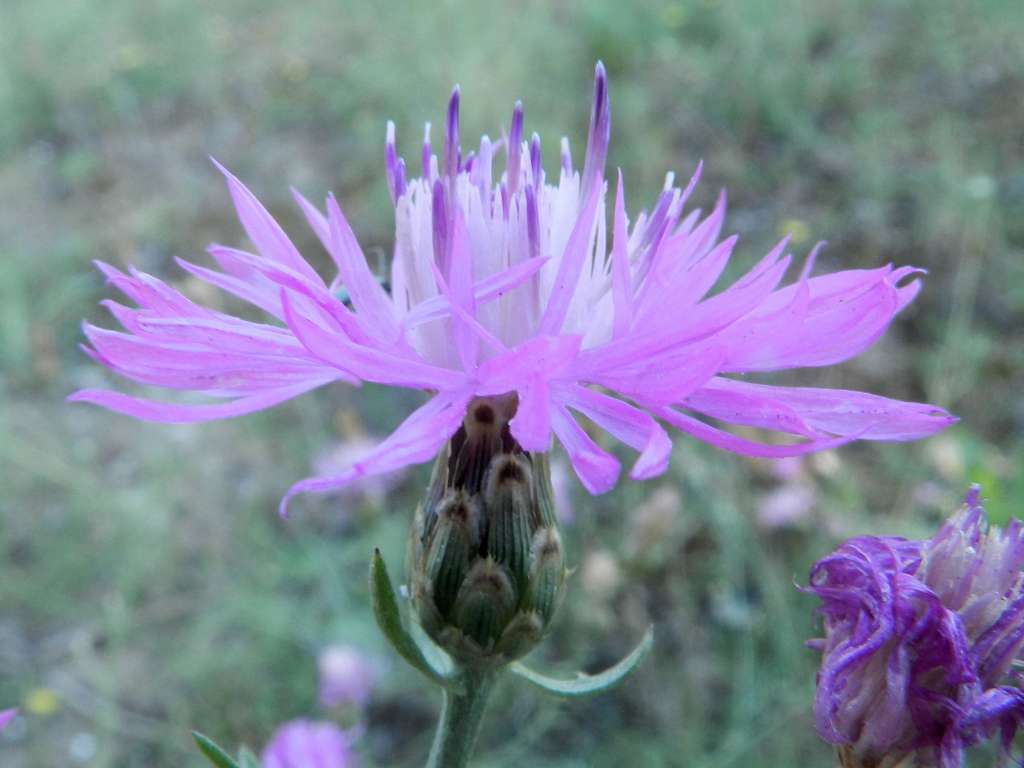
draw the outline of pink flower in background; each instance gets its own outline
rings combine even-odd
[[[261,755],[262,768],[355,768],[358,764],[351,747],[350,737],[333,723],[295,720],[282,725],[274,734]]]
[[[553,502],[560,523],[571,523],[575,518],[575,510],[573,505],[571,488],[572,474],[566,462],[560,458],[555,458],[550,463],[550,468]]]
[[[108,279],[138,307],[105,302],[125,332],[85,325],[88,355],[117,373],[142,384],[207,394],[214,403],[166,403],[106,390],[83,390],[70,397],[155,422],[189,422],[225,418],[261,410],[333,381],[377,383],[426,391],[431,397],[382,442],[346,468],[300,481],[287,492],[280,509],[297,493],[337,491],[360,479],[432,459],[460,426],[471,398],[516,393],[517,408],[510,435],[525,452],[547,451],[557,437],[584,486],[595,495],[614,487],[620,462],[594,442],[578,421],[580,415],[639,452],[630,477],[643,480],[666,470],[672,445],[660,421],[725,450],[755,456],[783,458],[859,440],[912,440],[937,432],[954,420],[942,409],[853,391],[769,386],[734,378],[741,374],[837,364],[867,349],[920,290],[914,267],[858,269],[812,277],[813,251],[793,282],[782,284],[791,262],[784,239],[736,281],[714,292],[738,238],[718,239],[726,213],[724,193],[709,214],[683,210],[701,169],[680,189],[670,173],[652,208],[629,221],[619,173],[610,220],[606,216],[605,162],[610,136],[609,98],[604,68],[598,64],[585,160],[578,172],[563,138],[558,177],[549,179],[542,167],[540,138],[524,140],[522,107],[516,104],[507,136],[464,154],[460,145],[458,88],[449,103],[443,150],[435,156],[426,129],[419,178],[409,178],[388,124],[385,156],[387,181],[395,211],[396,233],[388,290],[372,272],[349,224],[333,196],[326,201],[326,214],[296,193],[295,199],[339,271],[329,284],[317,274],[246,186],[221,168],[254,253],[216,244],[208,249],[219,270],[179,260],[185,271],[263,310],[277,322],[259,323],[200,306],[152,275],[99,264]],[[697,415],[737,425],[775,430],[803,441],[786,445],[755,443],[708,424]],[[497,152],[504,152],[504,172],[493,176]]]
[[[18,713],[18,709],[14,708],[0,711],[0,732],[4,729]]]
[[[372,689],[374,675],[366,656],[356,649],[349,646],[331,646],[321,653],[318,661],[319,673],[319,700],[322,705],[329,708],[350,705],[362,708],[368,702]]]

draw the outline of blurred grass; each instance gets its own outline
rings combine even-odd
[[[769,468],[680,440],[668,476],[595,499],[573,496],[577,515],[565,531],[571,559],[580,565],[556,632],[537,660],[563,670],[600,668],[631,646],[649,622],[657,625],[656,651],[631,683],[603,698],[559,706],[513,684],[501,689],[483,736],[480,766],[828,766],[830,754],[810,729],[814,658],[800,643],[815,632],[811,601],[792,589],[812,561],[843,536],[866,530],[918,535],[953,508],[969,481],[983,482],[994,520],[1020,515],[1024,494],[1024,214],[1024,5],[1013,0],[849,2],[539,2],[403,4],[308,2],[288,8],[269,2],[85,0],[5,0],[0,35],[0,412],[0,511],[4,564],[0,587],[0,702],[25,702],[40,688],[57,694],[56,712],[31,715],[0,744],[4,766],[198,766],[188,729],[259,747],[280,720],[315,713],[315,653],[333,641],[362,646],[385,669],[359,746],[368,765],[416,766],[428,746],[438,696],[382,651],[366,602],[365,561],[375,544],[399,567],[407,518],[426,477],[421,468],[384,505],[310,498],[284,523],[273,514],[278,497],[353,421],[378,434],[395,425],[411,398],[368,387],[356,393],[337,386],[238,422],[188,427],[150,426],[60,401],[72,389],[108,380],[76,350],[79,318],[107,322],[96,301],[108,294],[89,259],[135,264],[220,303],[172,267],[171,256],[197,254],[211,239],[234,243],[240,231],[207,153],[219,157],[251,185],[312,259],[327,262],[288,200],[289,183],[312,195],[337,191],[368,250],[390,248],[390,216],[381,170],[384,120],[396,120],[401,151],[414,158],[423,120],[438,124],[452,83],[463,85],[464,136],[499,135],[516,97],[525,103],[528,129],[541,132],[550,169],[562,132],[582,151],[593,61],[602,57],[612,78],[613,164],[623,167],[633,206],[651,203],[668,168],[687,176],[701,157],[707,164],[697,202],[706,206],[723,185],[730,192],[729,230],[743,233],[738,269],[787,229],[801,249],[827,237],[822,269],[911,262],[929,270],[924,293],[875,349],[838,369],[795,375],[796,380],[938,402],[962,416],[960,425],[925,444],[853,446],[804,462],[798,480],[780,480]],[[808,516],[776,529],[758,524],[758,504],[793,481],[814,492]]]

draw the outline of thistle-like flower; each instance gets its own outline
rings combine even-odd
[[[844,390],[771,386],[744,381],[730,375],[839,363],[868,348],[920,290],[913,267],[850,270],[811,278],[815,248],[794,283],[780,287],[791,260],[784,239],[734,283],[712,294],[738,238],[718,239],[726,211],[724,192],[709,215],[683,210],[701,169],[680,189],[670,173],[651,210],[628,222],[620,172],[610,223],[605,216],[605,163],[610,134],[609,94],[604,68],[598,63],[583,170],[575,170],[568,141],[562,139],[559,172],[551,180],[542,167],[540,138],[524,139],[523,110],[517,102],[507,134],[497,142],[483,136],[475,153],[460,147],[458,88],[449,102],[442,153],[433,154],[428,125],[422,146],[421,177],[409,179],[389,122],[385,147],[386,177],[397,220],[394,255],[386,283],[374,275],[339,204],[329,196],[325,213],[295,192],[296,201],[338,268],[338,277],[325,283],[248,189],[222,167],[236,208],[255,253],[215,244],[208,249],[219,270],[179,260],[186,272],[262,309],[278,323],[258,323],[203,307],[152,275],[99,264],[102,273],[138,307],[105,302],[126,333],[85,325],[89,355],[112,370],[139,383],[208,394],[215,404],[171,404],[104,390],[83,390],[70,397],[144,419],[167,422],[206,421],[259,411],[333,381],[378,383],[433,393],[393,434],[346,470],[297,482],[285,495],[280,509],[298,492],[338,490],[358,478],[433,459],[461,426],[473,398],[510,397],[516,409],[507,426],[518,450],[536,454],[550,449],[552,432],[565,449],[578,476],[590,493],[604,493],[616,483],[620,463],[591,438],[576,419],[581,415],[640,453],[630,476],[643,480],[666,470],[672,444],[660,421],[730,452],[769,457],[793,456],[859,439],[910,440],[937,432],[953,420],[940,408]],[[728,423],[776,430],[803,440],[785,445],[755,443],[713,426],[693,414]],[[495,182],[494,161],[504,151],[505,170]]]
[[[261,755],[262,768],[310,768],[315,765],[321,768],[355,768],[358,764],[351,746],[351,737],[332,723],[295,720],[282,725],[273,735]]]
[[[1024,717],[1024,692],[1012,667],[1024,645],[1024,527],[1015,519],[1004,529],[987,525],[976,487],[966,497],[964,506],[931,539],[919,541],[867,536],[851,539],[812,567],[808,590],[821,598],[825,637],[809,644],[823,653],[815,704],[816,727],[821,737],[837,746],[845,768],[890,768],[911,757],[917,766],[961,767],[964,749],[1000,732],[1005,750]]]

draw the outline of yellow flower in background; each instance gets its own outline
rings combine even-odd
[[[48,688],[37,688],[30,691],[26,696],[24,702],[24,708],[26,712],[35,715],[44,717],[52,715],[59,709],[60,705],[59,697],[56,692]]]
[[[777,228],[777,232],[780,237],[789,236],[791,245],[799,245],[809,240],[810,236],[810,229],[807,223],[801,219],[791,218],[782,220]]]

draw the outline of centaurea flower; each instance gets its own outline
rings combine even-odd
[[[911,756],[919,766],[961,767],[964,749],[1001,732],[1004,751],[1024,717],[1024,693],[1012,665],[1020,657],[1024,641],[1024,527],[1014,518],[1005,529],[987,525],[976,486],[966,497],[964,506],[930,540],[912,541],[891,537],[864,536],[851,539],[812,567],[808,590],[821,598],[825,637],[809,644],[823,653],[815,704],[816,727],[821,737],[837,746],[844,766],[851,768],[893,767]]]
[[[725,214],[724,192],[708,215],[683,210],[702,168],[680,189],[670,173],[652,209],[628,221],[620,171],[610,223],[605,218],[605,163],[610,137],[609,95],[604,68],[598,63],[584,167],[575,169],[567,139],[562,139],[559,172],[550,179],[542,167],[540,137],[525,138],[522,106],[516,103],[507,135],[495,142],[483,136],[477,151],[464,154],[459,141],[459,89],[450,97],[442,153],[433,154],[428,124],[422,147],[420,178],[411,178],[396,150],[393,124],[386,127],[386,177],[397,223],[388,291],[371,269],[336,199],[327,198],[326,214],[295,192],[296,202],[339,270],[336,278],[325,283],[246,186],[221,166],[241,222],[256,252],[213,244],[208,251],[220,270],[178,260],[188,273],[260,308],[278,323],[253,322],[199,305],[156,277],[99,263],[102,273],[138,307],[105,302],[126,333],[85,325],[88,354],[114,371],[141,384],[204,393],[218,400],[210,404],[171,404],[105,390],[82,390],[70,398],[161,423],[208,421],[262,410],[331,382],[372,382],[430,392],[432,397],[374,449],[343,471],[300,481],[285,494],[280,510],[298,493],[336,491],[357,479],[432,459],[460,428],[472,398],[515,395],[510,435],[524,452],[547,452],[554,433],[583,484],[594,495],[609,490],[618,478],[620,463],[590,437],[576,418],[584,417],[640,453],[630,477],[646,479],[666,470],[672,444],[660,421],[725,450],[761,457],[793,456],[858,440],[911,440],[935,433],[953,420],[941,408],[844,390],[771,386],[741,380],[733,375],[837,364],[868,348],[920,290],[917,268],[886,266],[810,277],[816,247],[794,283],[781,285],[791,260],[784,239],[734,283],[712,295],[738,238],[718,240]],[[721,430],[692,414],[738,425],[771,429],[803,440],[793,444],[761,444]],[[495,181],[494,160],[497,152],[505,152],[505,171]]]

